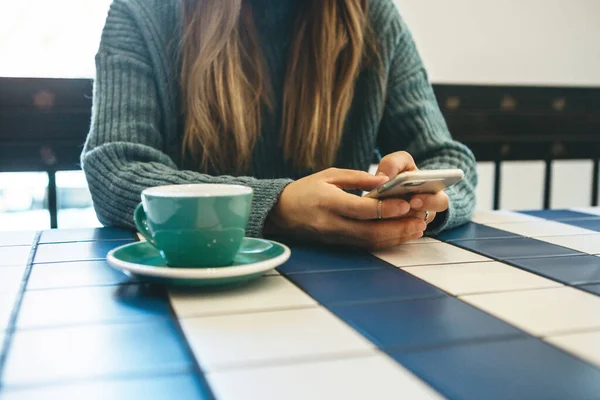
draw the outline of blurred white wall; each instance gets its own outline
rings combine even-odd
[[[400,12],[411,30],[430,73],[432,81],[440,83],[454,83],[572,85],[600,86],[600,1],[595,0],[396,0]]]
[[[600,87],[600,0],[396,0],[400,13],[412,31],[432,81],[436,83],[511,85],[588,86]],[[503,172],[501,207],[515,209],[537,208],[543,205],[543,166],[539,162],[505,164]],[[553,168],[552,207],[559,208],[589,205],[591,200],[591,162],[555,162]],[[493,166],[488,163],[479,164],[480,180],[477,205],[480,210],[492,208]]]

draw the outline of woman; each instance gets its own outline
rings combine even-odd
[[[235,183],[254,188],[254,200],[247,235],[288,235],[331,243],[349,244],[373,248],[388,247],[467,222],[473,209],[476,177],[474,156],[466,147],[452,140],[436,102],[424,68],[407,28],[391,0],[115,0],[109,12],[98,53],[91,129],[81,158],[100,222],[109,225],[132,227],[132,213],[144,188],[167,184],[200,183]],[[395,198],[381,202],[356,195],[356,191],[370,190],[402,171],[420,169],[463,168],[467,178],[443,194],[414,196],[409,203]],[[367,173],[375,150],[384,155],[375,176]]]

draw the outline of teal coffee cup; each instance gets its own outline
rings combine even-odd
[[[146,189],[141,194],[142,201],[135,210],[134,221],[138,231],[146,240],[159,250],[167,265],[174,267],[217,267],[230,265],[240,248],[244,237],[252,202],[253,191],[250,187],[224,184],[185,184],[154,187]]]

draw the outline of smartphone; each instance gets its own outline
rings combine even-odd
[[[393,198],[409,199],[412,195],[421,193],[434,194],[443,190],[461,181],[464,177],[464,172],[460,169],[445,169],[443,170],[433,170],[411,171],[401,173],[364,196],[378,199]]]

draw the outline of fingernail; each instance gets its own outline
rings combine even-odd
[[[380,171],[376,173],[376,176],[380,177],[381,176],[386,176],[386,174]]]
[[[416,210],[420,209],[423,205],[423,201],[422,200],[417,198],[418,199],[413,199],[410,201],[410,205],[412,209],[416,209]]]

